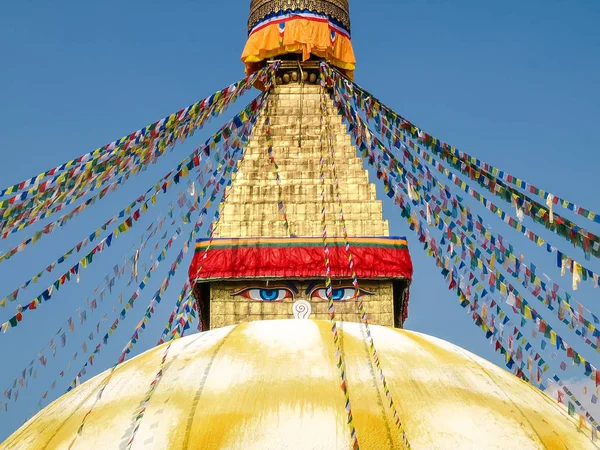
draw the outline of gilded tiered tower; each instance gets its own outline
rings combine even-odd
[[[323,59],[351,73],[355,67],[350,38],[349,3],[345,0],[320,1],[314,0],[275,1],[253,0],[248,24],[250,36],[244,54],[248,70],[252,71],[264,65],[267,59],[279,60],[280,68],[270,93],[268,107],[262,112],[228,193],[213,245],[251,246],[278,245],[298,256],[297,247],[312,246],[313,252],[321,252],[319,269],[311,273],[287,273],[285,277],[271,266],[259,273],[242,271],[226,276],[209,276],[204,269],[196,288],[196,292],[205,328],[217,328],[242,322],[297,317],[293,306],[298,301],[309,302],[307,319],[328,319],[327,299],[321,295],[325,270],[321,239],[323,231],[321,196],[323,191],[321,172],[323,168],[327,235],[331,242],[341,244],[344,233],[340,213],[340,199],[345,219],[347,234],[352,238],[368,238],[356,241],[357,246],[368,245],[375,247],[397,244],[398,239],[389,239],[389,225],[382,215],[382,202],[376,198],[376,190],[369,177],[327,90],[318,82],[319,60]],[[406,314],[408,285],[411,269],[409,260],[406,270],[393,277],[372,274],[361,280],[358,293],[353,288],[348,274],[332,272],[337,319],[345,321],[360,322],[355,300],[360,295],[366,307],[369,323],[402,327]],[[276,34],[278,40],[271,49],[269,38]],[[262,258],[265,254],[253,252],[248,258]],[[334,163],[340,190],[335,189]],[[304,42],[297,30],[303,30]]]

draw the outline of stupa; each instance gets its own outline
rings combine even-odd
[[[316,78],[321,58],[352,76],[355,66],[350,35],[348,0],[252,0],[248,42],[242,58],[249,73],[274,60],[280,61],[276,82],[227,195],[220,226],[211,241],[200,240],[189,273],[205,332],[175,341],[149,403],[143,404],[162,357],[164,347],[157,347],[117,367],[98,401],[97,393],[109,373],[103,373],[66,394],[43,410],[1,445],[0,449],[35,448],[111,449],[122,448],[191,449],[306,449],[487,448],[492,449],[597,448],[562,406],[542,392],[487,361],[444,341],[402,329],[407,315],[412,266],[405,238],[391,236],[373,185],[330,98]],[[328,126],[330,143],[323,154],[323,129]],[[350,266],[344,249],[351,244],[355,269]],[[328,264],[324,264],[323,237],[329,247]],[[335,331],[332,337],[331,299],[335,308]],[[142,406],[145,420],[135,421]],[[340,219],[339,203],[343,205],[344,221]],[[85,416],[85,432],[79,428]]]

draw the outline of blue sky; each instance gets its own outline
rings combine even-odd
[[[600,18],[599,2],[519,1],[491,2],[393,1],[352,1],[353,40],[358,61],[356,80],[405,117],[435,135],[534,184],[596,211],[600,211],[597,182],[600,110],[600,34],[596,31]],[[100,146],[205,97],[244,76],[239,58],[246,38],[247,0],[221,3],[184,0],[173,3],[151,1],[57,2],[51,3],[30,0],[5,4],[0,20],[0,48],[2,56],[0,75],[0,187],[5,187]],[[433,263],[427,259],[392,205],[386,203],[385,213],[394,234],[409,235],[415,265],[408,328],[444,338],[497,363],[502,361],[445,287]],[[37,246],[0,265],[0,296],[6,295],[135,198],[191,150],[187,143],[105,202]],[[60,299],[32,316],[29,323],[0,338],[0,392],[9,385],[66,318],[72,315],[115,262],[134,244],[134,237],[112,256],[99,261],[97,270],[61,294]],[[0,439],[6,437],[35,410],[38,400],[90,331],[83,329],[68,338],[68,348],[62,349],[7,413],[0,412]],[[96,371],[111,366],[147,305],[145,298],[95,364]],[[137,349],[144,350],[155,344],[186,273],[182,273]],[[502,228],[527,256],[555,278],[560,278],[552,259]],[[583,288],[577,299],[598,314],[598,291]],[[13,305],[0,313],[0,323],[13,313]],[[251,99],[250,95],[229,111],[229,117]],[[105,312],[111,322],[115,316],[108,305]],[[197,144],[207,137],[206,132],[194,139]],[[0,243],[4,252],[13,241]],[[157,287],[149,287],[146,296],[151,295]]]

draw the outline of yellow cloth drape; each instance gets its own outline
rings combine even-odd
[[[303,55],[303,60],[307,60],[311,54],[325,59],[337,67],[349,72],[354,71],[356,62],[351,41],[348,37],[342,34],[336,33],[332,43],[331,29],[328,22],[299,18],[295,18],[285,22],[285,27],[282,40],[278,23],[267,25],[251,34],[247,42],[241,58],[246,65],[246,69],[248,73],[254,72],[262,61],[285,54],[294,53],[299,53]]]

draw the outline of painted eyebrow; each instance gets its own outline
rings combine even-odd
[[[286,281],[284,284],[289,288],[296,294],[300,293],[295,283],[291,281]]]
[[[320,282],[318,281],[312,281],[308,286],[305,292],[306,295],[310,294],[314,289]]]

